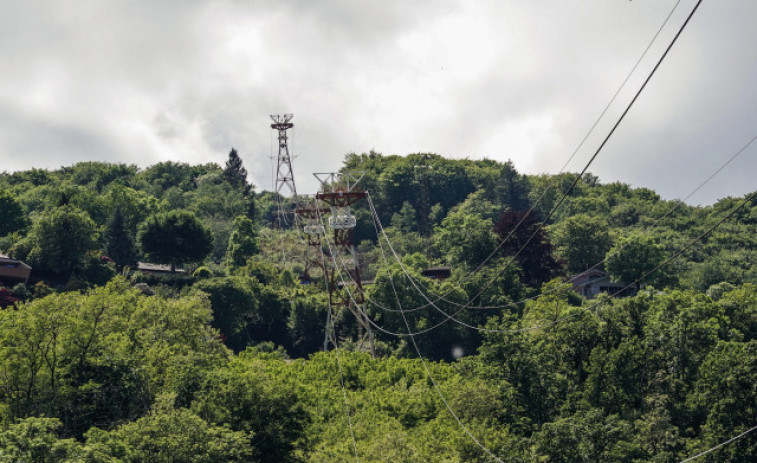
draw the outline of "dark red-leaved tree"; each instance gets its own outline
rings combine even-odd
[[[524,245],[528,243],[516,257],[516,261],[522,270],[524,283],[531,286],[538,286],[558,275],[562,266],[553,256],[553,247],[543,229],[537,230],[540,224],[533,213],[526,215],[526,211],[515,211],[508,209],[500,217],[495,225],[495,229],[500,241],[507,239],[501,247],[500,252],[505,256],[515,256]]]

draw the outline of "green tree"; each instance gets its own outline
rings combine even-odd
[[[227,427],[210,424],[189,410],[180,408],[175,409],[164,399],[158,403],[149,414],[133,422],[125,424],[109,432],[94,428],[88,432],[85,450],[86,461],[103,462],[120,461],[130,463],[150,462],[161,463],[188,462],[206,463],[225,462],[250,462],[251,450],[249,442],[251,433],[231,430]]]
[[[23,207],[21,204],[10,192],[0,189],[0,217],[2,217],[2,221],[0,221],[0,237],[21,229],[25,227],[26,223],[26,215]]]
[[[115,164],[104,162],[97,162],[88,161],[84,162],[79,162],[71,166],[61,168],[60,171],[72,184],[84,186],[92,189],[98,192],[102,192],[105,187],[114,182],[123,184],[127,184],[132,181],[138,170],[137,165]]]
[[[208,298],[190,297],[171,299],[144,296],[120,277],[104,286],[84,293],[61,293],[34,300],[14,310],[0,310],[0,412],[4,421],[38,415],[58,417],[64,425],[63,435],[79,437],[92,426],[110,428],[117,423],[135,419],[145,413],[154,397],[161,393],[181,393],[186,402],[193,389],[191,385],[205,370],[223,363],[228,352],[220,343],[216,332],[210,329],[211,311]]]
[[[289,319],[287,321],[291,348],[287,349],[292,357],[304,357],[321,349],[324,341],[325,325],[328,303],[326,294],[309,294],[302,290],[296,290],[291,296]]]
[[[181,210],[175,210],[167,213],[155,215],[141,225],[138,235],[138,239],[143,250],[154,262],[172,265],[170,270],[174,271],[177,265],[202,261],[212,250],[213,241],[211,232],[192,212]]]
[[[638,232],[634,232],[616,243],[607,254],[606,265],[608,271],[614,280],[629,283],[640,279],[650,272],[666,259],[666,255],[663,247],[655,242],[651,236]],[[660,271],[647,277],[647,282],[659,276]],[[641,280],[636,283],[637,288],[641,287]]]
[[[399,211],[392,216],[391,225],[403,233],[416,232],[419,230],[418,220],[416,212],[412,205],[406,200]]]
[[[209,296],[213,314],[213,326],[219,330],[227,346],[238,352],[248,346],[251,342],[248,325],[253,317],[257,315],[260,307],[260,284],[253,278],[236,276],[232,277],[209,278],[198,282],[192,287],[197,291],[202,291]]]
[[[473,212],[461,208],[449,213],[439,226],[434,228],[434,242],[441,253],[448,258],[451,263],[462,264],[472,267],[479,265],[496,247],[496,238],[493,232],[492,221]]]
[[[561,271],[561,264],[553,257],[553,247],[544,230],[536,218],[534,212],[516,211],[508,209],[500,216],[495,225],[495,229],[497,236],[501,242],[501,252],[506,256],[513,256],[521,268],[525,284],[532,286],[537,286],[554,278]]]
[[[116,183],[109,186],[105,195],[105,200],[108,206],[111,218],[116,209],[119,209],[124,216],[125,228],[132,237],[136,236],[137,230],[139,225],[150,216],[168,209],[168,203],[164,200],[160,200],[144,191],[138,190]]]
[[[85,212],[69,205],[50,210],[42,214],[33,225],[25,241],[21,246],[26,246],[28,250],[28,258],[32,266],[40,270],[61,276],[68,276],[82,265],[87,252],[97,249],[97,240],[98,234],[96,225]]]
[[[126,229],[126,225],[124,219],[121,209],[117,207],[104,233],[105,247],[105,252],[107,256],[114,260],[118,269],[128,266],[132,268],[136,266],[138,259],[138,252],[131,236]]]
[[[692,452],[712,447],[723,441],[752,427],[757,419],[757,393],[754,388],[757,383],[757,339],[744,343],[722,341],[715,346],[702,363],[693,393],[689,397],[688,402],[698,415],[704,419],[700,444],[693,448]],[[709,461],[728,462],[737,462],[750,461],[757,452],[757,440],[752,436],[745,437],[717,451]]]
[[[228,183],[242,193],[242,194],[249,203],[247,213],[247,217],[253,220],[255,219],[256,209],[254,194],[253,185],[248,182],[247,177],[248,174],[237,151],[232,147],[224,169],[223,174]]]
[[[642,455],[641,451],[632,443],[633,435],[632,426],[616,415],[605,416],[599,409],[579,410],[574,415],[562,417],[551,423],[546,424],[541,431],[534,436],[535,452],[543,457],[535,461],[546,461],[558,463],[591,462],[607,461],[620,462],[631,462]]]
[[[557,253],[562,259],[566,260],[569,272],[574,273],[585,271],[604,259],[612,244],[607,222],[602,217],[592,217],[586,214],[580,214],[568,218],[559,225],[555,227],[554,240],[556,247]]]
[[[298,396],[298,387],[284,380],[281,374],[272,369],[283,367],[283,360],[270,357],[264,360],[249,354],[243,354],[230,363],[228,367],[215,370],[203,385],[197,401],[192,405],[192,410],[209,422],[228,424],[233,430],[248,433],[253,450],[254,461],[277,463],[293,463],[299,461],[295,450],[303,446],[306,438],[305,432],[309,417],[305,411]]]
[[[239,216],[234,219],[233,225],[234,229],[229,240],[226,256],[227,260],[232,266],[237,267],[245,265],[248,258],[258,253],[259,249],[258,235],[256,227],[252,220],[244,216]]]
[[[0,427],[0,461],[19,463],[55,463],[63,461],[71,461],[80,452],[80,445],[72,439],[61,439],[57,436],[61,428],[60,420],[53,418],[31,417],[6,426]]]
[[[197,177],[204,175],[210,172],[221,170],[217,164],[209,164],[192,166],[185,163],[178,163],[170,161],[166,161],[151,166],[138,174],[139,180],[148,183],[148,191],[157,197],[162,198],[163,194],[172,188],[175,187],[182,191],[191,191],[195,186],[195,181]]]
[[[722,295],[718,300],[718,304],[724,307],[726,314],[730,320],[731,328],[740,332],[744,340],[757,339],[757,285],[751,284],[746,284]]]
[[[249,194],[251,187],[248,183],[247,178],[247,172],[243,165],[242,161],[236,150],[232,148],[229,154],[223,173],[224,177],[227,181],[231,185],[242,192],[245,195]]]

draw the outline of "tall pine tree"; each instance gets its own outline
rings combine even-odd
[[[255,203],[253,186],[247,180],[247,172],[237,151],[232,147],[223,172],[226,181],[235,188],[241,191],[249,203],[247,217],[253,220],[255,216]]]
[[[121,269],[126,266],[135,267],[138,259],[138,253],[134,241],[127,231],[124,217],[120,208],[116,207],[105,232],[105,240],[106,246],[105,251],[107,256],[114,260],[118,269]]]
[[[247,172],[243,165],[242,161],[237,152],[233,147],[231,150],[223,172],[224,176],[228,183],[241,191],[246,197],[249,193],[252,187],[247,182]]]

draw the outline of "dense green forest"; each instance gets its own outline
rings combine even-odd
[[[351,209],[357,219],[354,235],[366,292],[365,314],[374,324],[375,358],[360,340],[360,328],[349,310],[333,307],[333,339],[322,353],[330,304],[321,274],[303,281],[308,246],[300,229],[278,225],[276,194],[256,191],[234,149],[225,165],[164,162],[143,169],[132,165],[85,162],[58,169],[0,173],[0,252],[33,266],[31,281],[2,288],[7,307],[0,309],[0,461],[17,462],[385,462],[679,462],[757,426],[757,199],[726,198],[706,207],[665,200],[650,189],[603,182],[588,173],[568,192],[576,174],[523,176],[511,162],[452,160],[431,154],[387,156],[376,153],[346,155],[341,171],[365,172],[359,184],[370,195]],[[625,290],[586,299],[575,291],[569,277],[592,269],[604,271]],[[757,433],[750,433],[696,460],[714,462],[749,462],[757,455]],[[424,268],[449,266],[449,279],[426,279]],[[138,271],[138,261],[165,265],[162,275]]]

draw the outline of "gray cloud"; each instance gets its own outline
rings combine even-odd
[[[0,61],[5,63],[0,90],[0,170],[53,167],[94,159],[147,165],[164,160],[223,163],[231,146],[238,148],[258,188],[271,189],[272,136],[268,114],[295,112],[293,140],[296,179],[302,192],[314,192],[315,182],[309,172],[338,169],[345,152],[376,150],[390,155],[424,151],[455,157],[513,159],[519,169],[529,173],[556,172],[569,156],[675,2],[502,1],[356,2],[344,0],[272,2],[223,1],[108,2],[84,1],[14,2],[0,17]],[[667,197],[683,196],[753,135],[757,120],[754,85],[757,69],[753,45],[757,34],[750,21],[757,13],[757,4],[734,0],[705,2],[656,77],[591,170],[607,181],[618,180],[656,189]],[[751,150],[692,202],[705,202],[754,190],[757,155]],[[569,169],[580,169],[640,82],[636,77]],[[684,0],[638,75],[646,73],[695,1]]]

